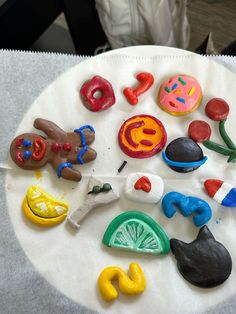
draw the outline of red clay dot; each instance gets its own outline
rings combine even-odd
[[[58,143],[53,143],[51,147],[51,150],[56,153],[58,153],[61,149],[61,145]]]
[[[188,134],[191,139],[196,142],[203,142],[209,139],[211,135],[211,130],[210,126],[207,122],[200,120],[196,120],[192,122],[191,122],[188,129]]]
[[[71,151],[71,144],[69,143],[64,143],[63,146],[63,150],[67,151]]]
[[[229,113],[229,106],[225,100],[220,98],[212,98],[207,104],[205,108],[205,112],[207,116],[211,119],[215,121],[218,121],[226,119]]]

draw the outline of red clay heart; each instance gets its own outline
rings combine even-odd
[[[149,191],[150,193],[151,187],[151,183],[148,177],[144,176],[143,176],[139,179],[138,179],[134,186],[135,189],[138,190],[142,189],[143,191],[148,193]]]

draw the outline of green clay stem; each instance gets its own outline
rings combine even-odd
[[[219,129],[221,136],[225,143],[228,147],[229,148],[234,150],[235,148],[236,150],[236,146],[235,145],[230,138],[227,133],[225,129],[225,125],[226,119],[219,121]]]
[[[230,156],[233,152],[234,154],[234,150],[231,149],[219,144],[213,142],[209,140],[207,140],[203,142],[203,145],[209,149],[226,156]]]
[[[231,162],[235,163],[236,161],[236,149],[230,156],[227,161],[228,163]]]

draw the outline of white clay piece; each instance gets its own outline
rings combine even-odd
[[[133,201],[144,203],[158,203],[161,198],[163,194],[164,188],[164,183],[161,177],[160,176],[148,173],[132,173],[127,177],[126,181],[124,191],[127,198]]]
[[[80,223],[91,210],[97,207],[103,206],[113,202],[119,199],[120,195],[119,194],[113,187],[108,191],[102,191],[99,193],[91,193],[94,187],[98,186],[102,189],[103,185],[104,187],[105,182],[102,182],[96,178],[92,177],[91,177],[88,184],[88,193],[86,198],[83,204],[70,215],[67,219],[71,226],[77,229],[81,228],[80,227]]]

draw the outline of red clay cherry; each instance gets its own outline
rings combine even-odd
[[[226,119],[229,113],[229,106],[227,102],[223,99],[219,98],[212,98],[207,104],[205,108],[205,112],[207,116],[211,119],[215,121],[218,121]]]
[[[188,130],[188,134],[191,139],[196,142],[203,142],[209,139],[211,135],[211,129],[210,125],[206,122],[201,120],[195,120],[190,123]]]

